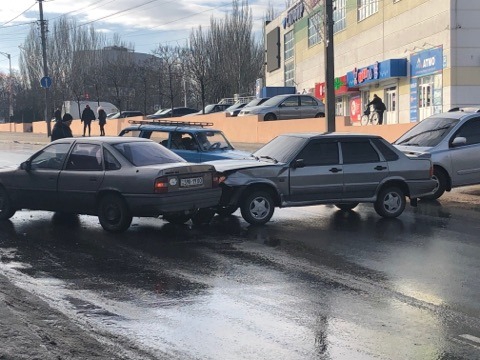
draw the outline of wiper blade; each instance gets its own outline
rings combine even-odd
[[[260,156],[260,158],[265,159],[271,160],[275,163],[278,163],[278,160],[270,156],[266,155],[262,156]]]

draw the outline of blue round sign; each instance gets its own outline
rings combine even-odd
[[[42,86],[44,88],[49,88],[52,84],[52,79],[50,77],[46,76],[44,77],[40,80],[41,87]]]

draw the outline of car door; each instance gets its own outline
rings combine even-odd
[[[317,113],[318,109],[318,104],[316,100],[309,96],[303,95],[305,96],[300,96],[300,112],[301,118],[314,118]]]
[[[307,144],[294,159],[290,168],[290,180],[289,178],[290,192],[287,200],[294,202],[307,202],[327,200],[340,200],[343,196],[343,171],[339,161],[339,153],[338,142],[334,140],[324,139],[312,139]]]
[[[363,139],[342,139],[341,144],[341,149],[343,165],[345,191],[343,196],[347,199],[366,199],[374,197],[378,186],[383,180],[389,176],[388,163],[381,157],[368,138]]]
[[[66,157],[71,145],[70,143],[57,143],[46,147],[32,157],[28,162],[28,168],[24,171],[19,171],[12,188],[13,196],[16,200],[15,202],[19,208],[50,210],[56,210],[58,203],[57,187],[59,175],[63,166]]]
[[[480,183],[480,118],[473,118],[463,124],[450,140],[450,155],[452,167],[452,182],[454,186],[474,184]],[[466,144],[456,146],[452,146],[452,142],[455,137],[466,137]]]
[[[278,120],[287,119],[294,119],[299,118],[301,117],[299,101],[299,97],[297,96],[291,96],[287,98],[280,104],[280,105],[277,110],[277,116]]]
[[[102,147],[97,144],[84,143],[78,142],[74,147],[68,157],[65,168],[60,174],[58,184],[58,193],[59,203],[64,211],[81,212],[79,213],[95,210],[96,206],[96,198],[97,192],[103,181],[105,172],[104,173]]]

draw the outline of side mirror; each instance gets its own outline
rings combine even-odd
[[[27,172],[31,170],[31,165],[30,161],[27,160],[27,161],[21,163],[20,165],[20,169],[23,170],[27,171]]]
[[[457,137],[451,142],[452,147],[456,147],[464,145],[466,145],[467,141],[468,140],[464,137]]]
[[[294,160],[291,166],[293,168],[301,168],[305,167],[304,159],[297,159],[295,160]]]

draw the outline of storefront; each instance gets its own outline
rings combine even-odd
[[[443,59],[443,48],[442,46],[430,49],[411,55],[410,62],[410,72],[411,76],[410,85],[410,122],[420,121],[433,114],[442,112],[443,96],[443,70],[444,66]]]
[[[407,77],[407,59],[403,58],[401,59],[391,59],[375,63],[366,67],[360,68],[347,73],[347,86],[350,88],[357,87],[359,90],[359,94],[350,96],[349,101],[350,115],[353,124],[359,120],[365,106],[372,98],[374,93],[381,97],[386,106],[386,110],[384,114],[384,123],[389,124],[394,124],[398,123],[398,93],[399,79]]]
[[[359,93],[358,87],[349,87],[347,83],[347,76],[345,75],[334,79],[335,101],[335,114],[339,116],[346,116],[350,115],[348,104],[349,104],[349,97],[353,95],[358,95]],[[314,96],[325,102],[326,90],[325,83],[315,83]]]

